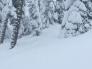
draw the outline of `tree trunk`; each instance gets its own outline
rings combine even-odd
[[[4,22],[3,21],[2,30],[0,36],[0,44],[3,43],[5,36],[5,34],[6,30],[9,17],[9,13],[8,13]]]
[[[17,42],[18,36],[20,26],[21,18],[22,20],[23,7],[23,0],[12,0],[13,2],[14,7],[16,8],[16,12],[17,18],[16,18],[14,23],[13,32],[11,40],[11,48],[10,49],[14,48]]]

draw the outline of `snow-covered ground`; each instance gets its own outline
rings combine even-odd
[[[87,33],[76,37],[64,39],[60,38],[59,31],[60,33],[60,26],[56,25],[54,25],[49,28],[43,31],[43,32],[40,37],[35,37],[31,38],[31,36],[27,36],[18,40],[18,44],[17,45],[14,49],[10,50],[8,49],[9,45],[9,42],[7,41],[6,40],[4,44],[0,46],[0,69],[92,69],[92,31],[90,31]]]

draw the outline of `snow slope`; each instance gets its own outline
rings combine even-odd
[[[58,36],[60,31],[58,30],[60,30],[60,26],[56,25],[54,25],[49,28],[43,31],[42,35],[38,37],[35,37],[31,38],[31,36],[27,36],[21,39],[19,39],[18,43],[16,47],[17,48],[15,48],[11,50],[8,49],[9,44],[7,40],[3,45],[0,46],[0,69],[92,69],[92,31],[90,31],[87,33],[86,34],[71,38],[63,39],[62,39],[59,37]]]

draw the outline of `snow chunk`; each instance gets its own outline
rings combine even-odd
[[[80,10],[87,11],[87,9],[83,3],[80,1],[78,0],[72,5],[78,8]]]
[[[82,19],[80,13],[76,12],[78,11],[74,11],[70,13],[68,19],[69,22],[74,23],[82,23]]]
[[[66,9],[67,9],[71,7],[72,4],[73,6],[73,3],[77,0],[67,0],[64,2],[65,8]]]

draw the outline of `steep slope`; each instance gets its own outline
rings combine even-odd
[[[78,36],[73,38],[61,39],[59,33],[60,26],[56,25],[54,25],[49,28],[43,31],[42,35],[38,37],[35,37],[31,38],[31,36],[28,36],[21,39],[19,39],[18,43],[16,47],[17,48],[11,49],[13,50],[8,50],[8,44],[9,46],[8,42],[0,46],[0,69],[92,69],[92,41],[91,43],[92,39],[92,31],[90,31],[87,33],[83,35]]]

